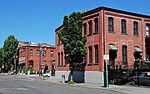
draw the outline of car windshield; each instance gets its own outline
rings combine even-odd
[[[144,77],[147,76],[145,77],[150,77],[150,72],[142,72],[140,75],[140,76]]]

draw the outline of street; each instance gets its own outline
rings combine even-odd
[[[111,91],[102,89],[96,89],[80,87],[70,86],[72,85],[62,84],[46,82],[42,80],[29,78],[24,76],[12,75],[4,75],[0,74],[0,94],[119,94],[120,92]]]

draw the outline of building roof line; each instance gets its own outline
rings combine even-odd
[[[148,18],[150,19],[150,16],[149,15],[145,15],[131,12],[129,12],[121,10],[110,8],[102,6],[101,7],[95,8],[93,9],[82,13],[82,17],[95,13],[102,10],[105,10],[114,12],[121,13],[125,14],[130,15],[141,17]],[[63,25],[59,26],[59,27],[55,29],[55,33],[56,32],[64,26]]]
[[[140,17],[150,18],[150,16],[149,15],[145,15],[131,12],[129,12],[121,10],[110,8],[101,6],[101,7],[96,8],[83,13],[82,16],[83,17],[90,14],[103,10],[111,11],[114,12],[126,14]]]

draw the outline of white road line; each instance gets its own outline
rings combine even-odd
[[[37,87],[32,86],[28,86],[26,87],[33,88],[35,89]]]

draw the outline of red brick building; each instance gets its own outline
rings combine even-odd
[[[45,43],[41,44],[37,44],[30,42],[19,42],[19,66],[20,72],[24,73],[22,72],[25,71],[25,68],[32,68],[33,70],[33,72],[37,72],[42,69],[49,70],[51,70],[55,63],[55,47],[51,46],[50,45]]]
[[[87,49],[87,54],[85,62],[86,63],[85,70],[85,76],[84,80],[87,82],[94,82],[96,81],[101,83],[103,79],[104,61],[103,55],[109,55],[109,61],[106,63],[111,67],[109,68],[114,68],[121,65],[123,69],[124,68],[133,68],[134,66],[134,61],[138,59],[148,61],[150,60],[150,16],[119,10],[105,7],[98,7],[98,8],[84,12],[82,15],[83,21],[83,28],[82,35],[86,35],[87,37],[86,47]],[[62,27],[62,25],[55,30],[56,32],[56,58],[57,56],[56,63],[56,68],[57,72],[62,74],[63,72],[66,76],[65,72],[68,72],[68,65],[65,64],[63,48],[63,46],[58,36],[58,33]]]

